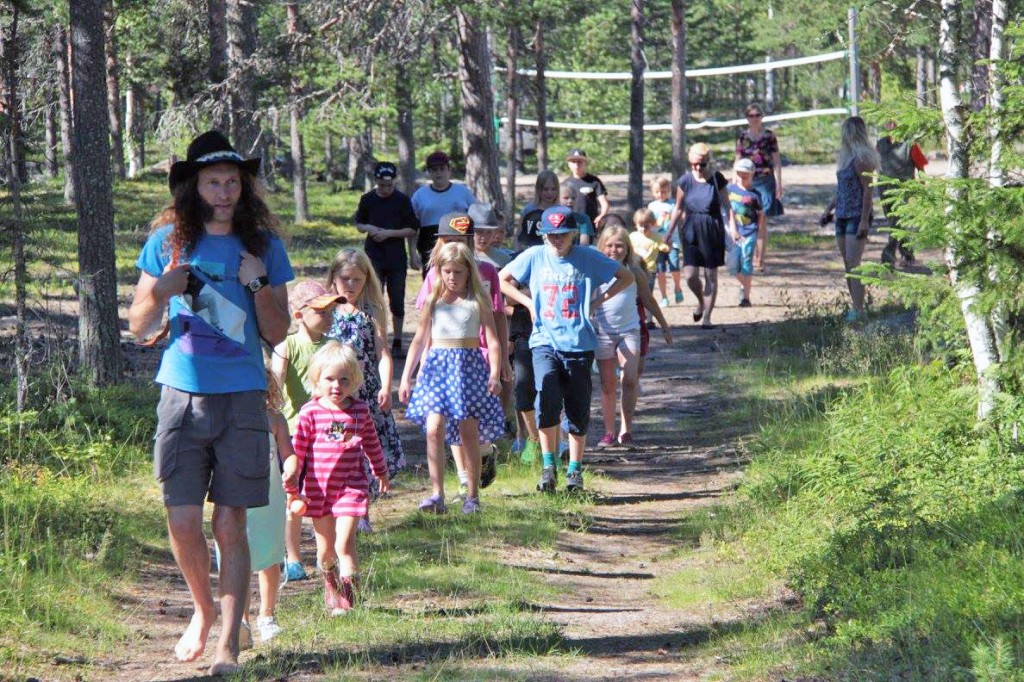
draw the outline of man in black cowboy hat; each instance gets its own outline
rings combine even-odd
[[[209,674],[226,674],[237,670],[240,624],[249,582],[250,560],[246,529],[246,508],[268,505],[269,441],[265,394],[266,379],[260,338],[272,346],[285,339],[289,324],[286,284],[294,275],[283,245],[274,232],[278,222],[261,198],[256,178],[260,159],[243,159],[220,132],[208,131],[190,143],[186,160],[172,165],[169,180],[173,201],[157,219],[136,263],[141,272],[129,313],[129,328],[138,339],[153,335],[167,312],[169,337],[155,382],[162,385],[154,450],[154,471],[162,487],[171,547],[196,607],[192,619],[174,650],[179,661],[190,662],[202,655],[216,612],[209,577],[209,550],[203,530],[203,503],[213,501],[213,532],[220,549],[220,603],[224,621]]]

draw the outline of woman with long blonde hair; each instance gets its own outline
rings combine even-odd
[[[842,127],[841,142],[837,158],[837,192],[822,216],[822,224],[826,224],[831,213],[835,212],[835,232],[839,251],[843,258],[847,284],[852,306],[846,317],[847,322],[853,322],[863,315],[865,288],[860,279],[848,275],[860,265],[870,228],[873,201],[871,183],[879,165],[878,155],[870,139],[865,121],[857,115],[845,120]]]

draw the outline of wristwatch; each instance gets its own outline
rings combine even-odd
[[[252,280],[247,284],[247,288],[253,293],[256,293],[265,286],[269,284],[269,278],[265,275],[256,278]]]

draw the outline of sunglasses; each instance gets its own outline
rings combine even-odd
[[[703,160],[699,162],[690,162],[690,166],[694,168],[698,168],[703,169],[708,167],[709,163],[707,160]]]
[[[762,114],[755,112],[748,112],[746,115],[747,118],[761,118]]]

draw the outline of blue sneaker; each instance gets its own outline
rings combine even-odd
[[[524,441],[518,438],[513,441],[511,448],[511,452],[514,454],[521,454],[526,445]]]
[[[301,562],[295,561],[297,562],[286,562],[284,573],[285,578],[285,582],[289,582],[305,580],[309,577],[304,568]]]

